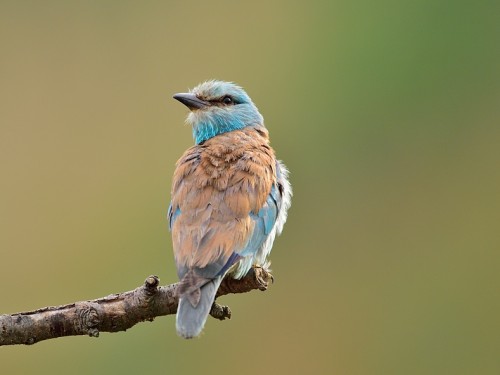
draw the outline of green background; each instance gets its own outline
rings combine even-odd
[[[222,323],[210,318],[202,338],[185,342],[176,336],[173,315],[138,325],[125,333],[103,334],[98,339],[75,337],[46,341],[33,346],[0,347],[1,374],[205,373],[270,374],[500,374],[500,42],[499,1],[342,1],[295,2],[137,1],[0,1],[0,314],[94,298],[135,288],[150,274],[158,274],[164,284],[176,281],[170,237],[165,221],[174,162],[192,142],[190,129],[182,123],[188,110],[170,97],[210,78],[235,81],[245,87],[265,117],[274,148],[289,168],[295,195],[284,234],[275,243],[272,258],[276,282],[268,291],[223,297],[233,310],[233,319]]]

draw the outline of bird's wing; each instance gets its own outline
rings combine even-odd
[[[246,256],[251,255],[257,252],[272,231],[276,223],[278,210],[278,206],[280,205],[281,197],[279,196],[276,184],[273,184],[271,191],[261,209],[256,213],[251,212],[250,217],[254,223],[253,230],[245,247],[237,252],[242,256]]]
[[[287,216],[287,211],[290,206],[292,193],[290,185],[288,181],[288,172],[286,168],[280,161],[276,161],[276,181],[273,185],[265,203],[257,214],[250,212],[250,216],[255,223],[250,239],[243,250],[238,252],[242,257],[247,257],[233,273],[233,277],[240,278],[246,274],[254,262],[258,264],[265,264],[267,257],[271,250],[275,237],[280,234]]]
[[[281,234],[284,225],[287,219],[288,210],[291,205],[291,199],[293,194],[290,182],[289,181],[289,172],[285,165],[281,161],[277,160],[276,164],[277,182],[277,192],[275,192],[277,197],[276,200],[278,209],[276,223],[276,233],[277,235]]]
[[[243,250],[239,252],[240,255],[245,256],[257,251],[268,238],[271,235],[280,234],[286,219],[287,212],[290,205],[292,192],[291,187],[288,181],[288,170],[280,161],[276,161],[276,181],[273,185],[265,203],[256,215],[251,212],[250,216],[255,223],[254,229],[249,241]]]
[[[251,136],[242,143],[240,139],[222,139],[218,136],[216,142],[207,141],[204,145],[195,146],[188,150],[178,162],[174,177],[171,206],[169,210],[169,218],[179,279],[191,279],[189,283],[191,288],[199,287],[206,281],[223,273],[242,256],[264,240],[266,234],[276,221],[277,206],[273,197],[276,193],[276,164],[272,150],[268,147],[261,148]],[[237,132],[231,132],[230,137],[245,136]],[[191,276],[186,277],[189,271]]]

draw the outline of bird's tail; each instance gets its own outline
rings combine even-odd
[[[186,294],[180,296],[176,319],[176,327],[178,335],[187,339],[199,336],[205,324],[215,298],[216,293],[222,280],[222,276],[219,276],[200,287],[199,291],[194,292],[193,294],[199,293],[199,301],[193,301],[193,299],[190,295]],[[198,294],[194,299],[198,300]]]

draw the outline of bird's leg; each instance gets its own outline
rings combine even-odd
[[[270,271],[269,267],[268,269],[268,264],[265,264],[261,266],[259,265],[255,265],[253,266],[253,270],[255,274],[256,279],[258,282],[260,286],[259,285],[259,290],[263,291],[267,290],[270,281],[272,283],[274,282],[274,278]]]
[[[230,309],[229,306],[227,306],[221,305],[214,301],[210,311],[210,315],[215,318],[219,320],[231,319],[231,314],[232,314]]]

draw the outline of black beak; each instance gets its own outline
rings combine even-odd
[[[190,110],[201,109],[209,105],[210,105],[210,103],[202,100],[200,99],[195,95],[191,93],[178,93],[173,96],[173,98],[179,101],[188,107]]]

